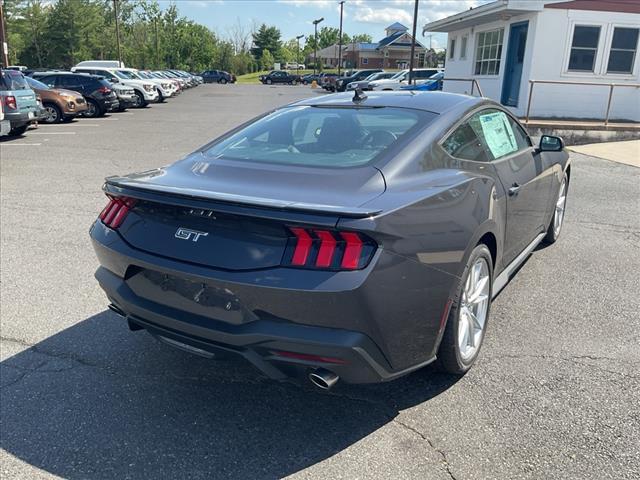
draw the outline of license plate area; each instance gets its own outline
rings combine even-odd
[[[148,269],[140,269],[131,266],[127,274],[127,284],[137,296],[150,301],[189,313],[233,324],[242,324],[259,319],[255,314],[243,306],[234,293],[225,287],[216,285],[206,281],[197,281]]]

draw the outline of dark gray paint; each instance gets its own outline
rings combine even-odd
[[[151,318],[178,316],[166,313],[184,311],[217,321],[222,317],[218,306],[201,307],[181,298],[175,311],[176,301],[158,294],[151,283],[135,277],[140,268],[162,272],[232,294],[241,312],[222,315],[230,324],[275,319],[294,325],[325,327],[337,332],[359,332],[373,341],[395,373],[434,359],[442,332],[442,319],[448,299],[453,297],[468,255],[484,234],[496,239],[495,276],[549,224],[562,173],[569,167],[566,152],[538,152],[534,147],[492,163],[476,162],[452,158],[438,143],[467,116],[483,108],[503,109],[489,100],[444,93],[383,92],[372,94],[360,105],[365,107],[386,106],[424,109],[440,116],[398,148],[391,148],[371,166],[348,169],[325,169],[215,160],[210,176],[200,165],[200,151],[171,166],[141,174],[107,179],[106,190],[170,205],[191,205],[265,221],[270,229],[284,224],[336,226],[341,229],[359,230],[377,241],[380,247],[368,268],[351,272],[314,271],[276,266],[263,241],[250,241],[261,258],[266,260],[261,269],[248,269],[242,245],[256,233],[244,227],[204,238],[201,248],[222,251],[205,259],[189,254],[183,241],[173,239],[166,233],[175,226],[203,228],[201,221],[191,221],[181,214],[163,219],[166,229],[153,228],[157,218],[131,213],[118,234],[96,222],[91,235],[102,266],[122,279],[122,288],[136,290],[135,298],[120,308],[140,309],[143,302]],[[333,95],[300,102],[294,105],[333,105],[352,107],[351,95]],[[515,197],[507,194],[512,181],[523,186]],[[350,381],[371,381],[350,371]],[[118,290],[102,285],[113,300]],[[298,347],[313,354],[315,348],[306,344]]]

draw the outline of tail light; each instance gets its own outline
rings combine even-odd
[[[9,109],[13,109],[13,110],[17,109],[17,104],[15,96],[6,96],[1,98],[5,99],[4,100],[4,105]]]
[[[117,229],[123,222],[131,208],[135,205],[136,201],[135,199],[126,197],[110,197],[110,201],[100,214],[99,217],[103,224],[113,229]]]
[[[111,93],[112,91],[111,89],[105,86],[99,88],[96,90],[102,94],[106,95]]]
[[[361,269],[367,266],[377,246],[374,241],[360,233],[335,231],[297,227],[289,227],[291,234],[284,257],[284,265],[323,270],[354,270]]]

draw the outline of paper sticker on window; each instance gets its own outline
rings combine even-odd
[[[511,153],[517,151],[518,147],[513,131],[506,114],[502,112],[493,112],[495,113],[483,114],[479,116],[482,130],[487,144],[494,158],[496,159]]]

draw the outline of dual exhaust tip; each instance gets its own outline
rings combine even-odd
[[[309,374],[309,380],[316,386],[324,390],[328,390],[332,388],[339,380],[339,376],[332,372],[322,368],[320,368],[315,370]]]

